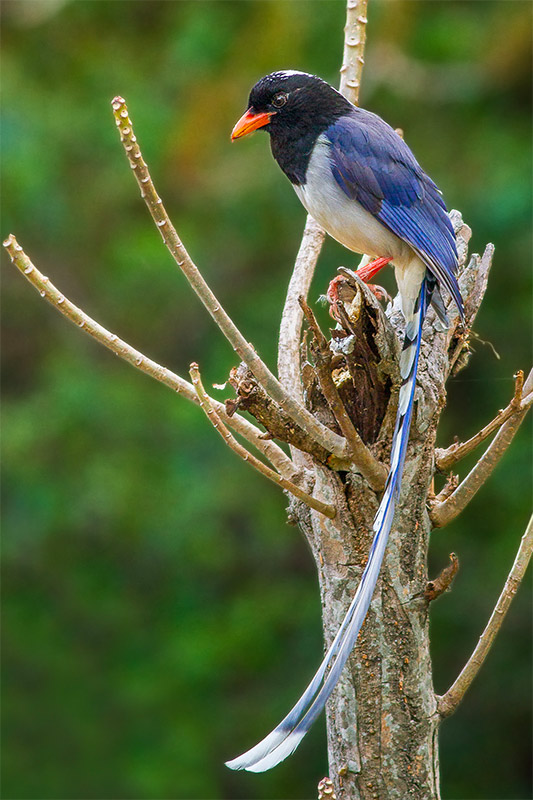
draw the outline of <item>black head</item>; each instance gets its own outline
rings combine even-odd
[[[329,84],[318,77],[307,73],[289,70],[272,73],[260,79],[251,90],[247,111],[239,121],[232,132],[232,139],[239,138],[260,128],[274,134],[291,129],[293,133],[302,136],[311,132],[316,136],[342,115],[348,113],[352,108],[351,104]]]

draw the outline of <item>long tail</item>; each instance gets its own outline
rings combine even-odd
[[[336,636],[311,682],[300,699],[278,726],[262,741],[246,753],[226,763],[231,769],[245,769],[252,772],[262,772],[274,767],[293,752],[323,709],[337,682],[344,666],[353,648],[369,607],[378,578],[393,519],[397,499],[399,495],[404,462],[411,421],[423,322],[435,283],[434,277],[426,274],[412,313],[407,321],[404,341],[400,361],[402,383],[399,394],[399,402],[392,443],[390,468],[383,496],[373,523],[374,535],[367,564],[355,595]]]

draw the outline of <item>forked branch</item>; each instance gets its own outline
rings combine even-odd
[[[430,516],[434,527],[442,527],[450,522],[460,514],[491,474],[510,444],[533,402],[533,370],[531,370],[524,384],[523,393],[525,398],[521,401],[519,410],[503,424],[492,442],[475,466],[453,492],[450,496],[445,499],[438,495],[430,506]]]
[[[334,506],[322,502],[302,490],[295,484],[284,478],[278,473],[268,467],[250,453],[234,438],[229,430],[224,424],[220,416],[215,409],[203,386],[197,364],[193,363],[190,367],[190,376],[201,406],[213,426],[231,449],[245,461],[270,480],[289,492],[315,510],[332,519],[336,516],[336,510]]]
[[[437,710],[442,717],[448,716],[454,712],[479,671],[487,655],[502,624],[511,602],[519,587],[528,565],[533,551],[533,515],[522,538],[513,566],[497,603],[475,649],[457,679],[444,695],[438,698]]]
[[[38,292],[60,313],[99,342],[128,363],[177,392],[190,401],[200,405],[194,388],[190,383],[168,369],[153,361],[95,321],[60,292],[34,265],[14,237],[10,235],[3,244],[10,256],[13,263]],[[223,404],[211,400],[221,417],[238,433],[263,453],[273,466],[286,477],[295,480],[296,472],[294,465],[279,446],[262,438],[262,431],[238,414],[228,418]]]
[[[515,388],[514,395],[507,407],[499,411],[496,417],[470,439],[462,443],[457,442],[444,449],[435,449],[435,460],[436,468],[442,472],[448,472],[457,462],[465,457],[471,452],[483,441],[500,428],[508,419],[521,410],[523,401],[529,402],[523,393],[524,379],[524,374],[521,369],[515,376]]]
[[[141,194],[169,251],[191,286],[235,351],[248,366],[266,391],[287,413],[292,419],[303,427],[311,437],[334,455],[342,457],[345,451],[345,443],[343,439],[318,421],[299,403],[289,395],[240,332],[225,311],[207,284],[182,243],[156,191],[147,166],[141,154],[124,99],[120,97],[115,97],[112,104],[116,124],[130,165],[141,190]]]

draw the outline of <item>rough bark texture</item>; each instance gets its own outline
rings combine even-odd
[[[433,686],[429,647],[427,583],[427,553],[431,525],[426,506],[433,476],[436,428],[445,403],[445,382],[452,369],[456,370],[466,363],[468,342],[452,305],[450,330],[442,332],[432,310],[427,315],[417,381],[416,402],[402,484],[402,490],[378,586],[354,651],[327,708],[327,723],[330,776],[338,798],[363,800],[436,800],[439,795],[437,732],[440,720]],[[294,501],[290,513],[298,522],[310,544],[318,569],[326,646],[331,643],[357,587],[369,551],[373,518],[380,498],[356,472],[336,472],[309,460],[305,466],[312,469],[316,496],[338,508],[336,520],[329,520]],[[345,327],[358,326],[358,347],[350,349],[349,334],[334,334],[335,367],[343,373],[344,400],[348,409],[364,401],[360,382],[352,380],[357,363],[372,361],[368,370],[374,377],[367,389],[366,402],[384,396],[378,417],[364,433],[375,454],[387,459],[396,408],[397,374],[397,349],[402,336],[402,315],[395,310],[387,321],[377,303],[363,290]],[[492,254],[489,246],[483,258],[474,255],[465,267],[470,231],[456,212],[451,212],[458,236],[462,272],[460,282],[467,309],[467,326],[471,325],[483,296]],[[319,414],[320,397],[308,365],[303,371],[307,406],[326,423],[328,409]],[[340,339],[348,355],[344,362],[337,349]],[[361,353],[361,329],[365,330],[366,351]]]

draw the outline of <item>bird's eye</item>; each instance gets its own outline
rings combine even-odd
[[[275,95],[272,99],[272,105],[278,108],[282,107],[287,102],[288,96],[285,92],[280,92]]]

